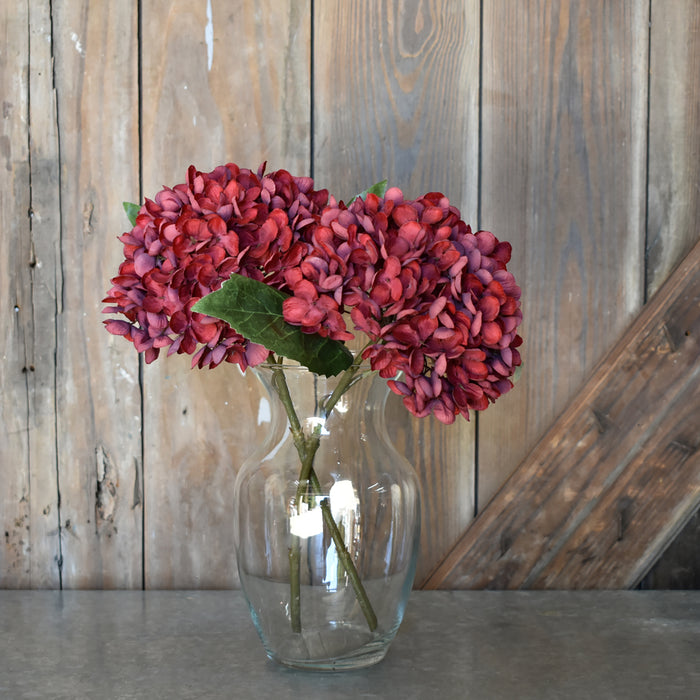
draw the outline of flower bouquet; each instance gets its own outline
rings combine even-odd
[[[282,431],[264,457],[238,475],[238,510],[248,513],[253,502],[282,504],[259,530],[238,518],[237,549],[242,585],[249,579],[247,547],[256,537],[265,553],[246,596],[269,655],[283,662],[306,667],[336,668],[370,664],[382,657],[400,622],[415,568],[419,506],[414,476],[387,477],[388,464],[402,462],[395,452],[384,452],[369,470],[365,487],[344,471],[346,462],[370,461],[362,444],[384,442],[381,419],[363,417],[350,433],[355,448],[324,448],[334,421],[344,414],[361,378],[371,374],[398,396],[412,415],[452,423],[459,414],[468,420],[470,410],[482,410],[512,387],[512,377],[519,364],[520,290],[507,267],[512,247],[487,231],[473,232],[444,194],[432,192],[408,201],[398,188],[379,183],[346,203],[314,188],[313,180],[280,170],[266,174],[264,165],[256,172],[229,163],[205,174],[190,166],[185,183],[163,189],[141,205],[125,205],[134,228],[120,237],[125,255],[107,297],[105,312],[121,316],[104,322],[108,331],[131,341],[149,364],[163,351],[192,354],[192,366],[213,368],[227,361],[242,369],[265,367],[263,380],[283,411]],[[364,633],[357,634],[333,618],[333,634],[342,628],[340,647],[324,638],[319,649],[311,650],[310,632],[301,647],[294,645],[315,622],[304,617],[304,591],[314,583],[311,559],[321,557],[323,591],[348,590],[343,609],[363,617]],[[274,592],[285,624],[285,652],[270,641],[279,622],[268,623],[265,600],[253,601],[257,583],[282,580],[286,593]],[[398,603],[390,613],[367,589],[377,577],[385,582],[400,571]],[[370,565],[357,543],[366,536],[395,548],[397,540],[409,543],[401,555],[386,550]],[[268,479],[284,439],[294,454],[294,475]],[[295,395],[295,367],[305,367],[313,382]],[[368,514],[364,499],[371,492],[386,520]],[[361,410],[383,403],[360,391]],[[284,552],[285,564],[271,564],[272,550]],[[260,474],[266,475],[257,492],[249,490]],[[269,534],[283,521],[281,536]],[[347,348],[350,341],[360,342],[354,353]]]

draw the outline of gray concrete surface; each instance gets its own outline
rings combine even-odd
[[[322,674],[287,670],[266,659],[240,592],[0,591],[0,699],[5,700],[159,699],[294,698],[298,700],[362,698],[518,700],[581,699],[642,700],[646,698],[692,700],[700,697],[700,592],[413,592],[403,626],[383,663],[362,671]]]

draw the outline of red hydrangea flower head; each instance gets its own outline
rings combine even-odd
[[[125,319],[105,321],[108,332],[130,339],[149,364],[157,358],[163,347],[169,353],[193,354],[193,366],[212,368],[225,361],[238,363],[241,369],[264,362],[268,355],[267,349],[246,340],[223,321],[191,311],[200,298],[217,289],[233,273],[239,273],[284,289],[286,269],[298,264],[304,250],[302,239],[305,230],[317,221],[329,195],[326,190],[316,191],[310,178],[294,177],[284,169],[265,175],[263,164],[257,173],[228,163],[206,174],[189,167],[186,183],[170,188],[166,187],[141,207],[133,229],[119,237],[124,246],[124,259],[105,299],[105,313],[120,313]]]
[[[506,267],[511,255],[511,246],[487,231],[473,232],[442,193],[430,193],[408,202],[397,188],[391,188],[383,199],[373,195],[355,201],[347,208],[332,199],[321,215],[320,224],[314,231],[317,241],[316,255],[325,261],[324,272],[333,272],[333,281],[315,274],[300,275],[297,284],[313,285],[315,305],[332,298],[340,313],[349,309],[355,328],[369,335],[371,343],[362,356],[387,379],[392,390],[401,395],[408,410],[416,416],[434,415],[444,423],[452,423],[457,415],[469,416],[469,409],[482,410],[513,386],[510,378],[521,361],[518,349],[522,341],[516,332],[522,318],[519,287]]]
[[[242,370],[265,361],[269,350],[245,339],[223,321],[191,311],[194,304],[236,273],[260,280],[289,294],[283,305],[284,319],[304,331],[345,342],[355,336],[345,325],[348,314],[355,329],[370,338],[363,355],[416,417],[432,414],[446,424],[461,414],[468,419],[470,410],[482,410],[511,388],[513,372],[520,364],[521,291],[507,267],[512,247],[485,230],[474,233],[444,194],[432,192],[408,201],[397,187],[389,189],[382,198],[372,193],[346,204],[315,190],[311,178],[299,178],[281,170],[265,175],[263,166],[255,173],[230,163],[205,174],[190,167],[186,183],[164,189],[142,206],[133,229],[121,237],[125,257],[106,299],[106,313],[120,313],[124,318],[106,321],[107,330],[130,339],[150,363],[161,351],[193,354],[193,366],[214,367],[224,361],[238,363]]]

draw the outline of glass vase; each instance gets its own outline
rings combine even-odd
[[[382,660],[400,625],[414,579],[420,528],[419,484],[413,469],[392,445],[385,430],[384,407],[388,392],[386,382],[364,367],[354,367],[335,378],[320,377],[304,368],[269,364],[254,370],[269,392],[271,431],[264,445],[240,469],[236,482],[236,548],[240,580],[256,627],[268,656],[285,665],[302,669],[339,670],[368,666]]]

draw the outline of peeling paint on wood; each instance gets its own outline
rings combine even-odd
[[[97,534],[105,533],[110,537],[115,527],[114,521],[117,502],[117,471],[111,459],[101,444],[96,449],[96,482],[95,505],[95,526]]]

